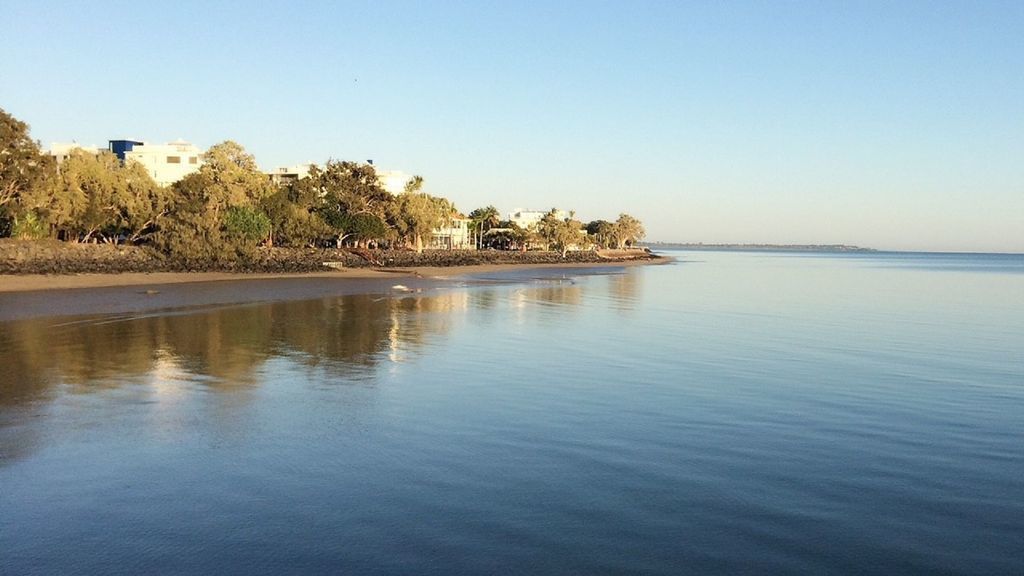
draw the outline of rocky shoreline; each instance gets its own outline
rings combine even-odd
[[[377,269],[423,267],[446,267],[499,264],[549,264],[657,260],[658,256],[642,250],[568,252],[564,258],[559,252],[537,251],[526,252],[483,250],[427,250],[421,253],[402,250],[356,250],[325,248],[260,248],[247,260],[201,264],[176,262],[147,247],[100,244],[74,244],[56,241],[28,241],[4,239],[0,241],[0,274],[13,275],[111,274],[137,272],[206,272],[273,273],[319,272],[335,269]]]

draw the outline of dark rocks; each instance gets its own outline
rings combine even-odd
[[[163,270],[165,265],[163,256],[150,249],[134,246],[119,246],[111,244],[74,244],[53,240],[31,241],[8,239],[0,239],[0,274],[54,274],[148,272]]]

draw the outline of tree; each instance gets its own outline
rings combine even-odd
[[[173,185],[172,217],[167,218],[160,232],[154,239],[160,248],[187,263],[227,262],[234,256],[249,257],[256,243],[266,238],[264,223],[270,228],[269,219],[260,210],[260,203],[275,191],[267,175],[260,171],[253,156],[247,153],[241,145],[231,141],[226,141],[210,148],[203,156],[204,164],[198,172],[190,174]]]
[[[478,247],[482,247],[482,242],[483,234],[488,230],[496,226],[500,220],[500,215],[497,209],[493,205],[489,205],[483,208],[478,208],[470,212],[469,217],[471,221],[471,225],[478,235]]]
[[[612,248],[617,244],[616,227],[614,223],[604,220],[596,220],[587,224],[586,229],[587,233],[591,236],[594,243],[601,248]]]
[[[509,226],[511,238],[515,246],[525,253],[528,249],[529,245],[537,240],[538,236],[535,229],[523,228],[512,221]]]
[[[23,191],[36,185],[41,178],[45,163],[37,143],[29,138],[29,125],[18,120],[0,108],[0,208],[14,202]]]
[[[560,251],[564,259],[569,249],[579,245],[586,239],[582,230],[583,224],[574,218],[574,213],[570,212],[569,218],[559,219],[557,210],[553,208],[541,220],[538,226],[538,232],[541,237],[550,247]]]
[[[55,180],[51,204],[46,211],[52,223],[66,239],[74,241],[88,241],[94,237],[103,237],[118,242],[122,236],[130,242],[136,242],[156,229],[168,210],[169,192],[155,183],[142,165],[132,162],[123,165],[112,153],[105,151],[95,154],[75,149],[63,164]]]
[[[384,240],[390,236],[391,231],[386,222],[375,215],[370,213],[350,214],[342,213],[329,223],[335,229],[346,231],[342,240],[351,241],[358,247],[368,247],[371,242]]]
[[[342,161],[331,161],[327,162],[323,170],[311,170],[310,177],[318,194],[329,208],[350,214],[371,213],[381,217],[385,215],[388,204],[393,200],[393,196],[381,186],[373,165]]]
[[[112,232],[116,225],[118,214],[116,198],[124,196],[120,190],[125,184],[120,177],[120,163],[116,156],[108,152],[93,154],[80,150],[73,150],[62,164],[53,189],[50,204],[44,208],[38,207],[65,240],[87,242],[100,232]]]
[[[114,204],[116,213],[115,222],[120,232],[124,234],[128,242],[136,243],[156,231],[168,213],[171,201],[170,189],[156,184],[142,165],[133,162],[117,167],[120,177],[121,184],[115,191]]]
[[[0,108],[0,221],[14,220],[20,216],[29,218],[35,222],[39,222],[40,218],[25,205],[33,202],[21,202],[27,193],[45,193],[49,178],[53,172],[53,163],[51,157],[41,154],[38,144],[29,137],[29,126]],[[5,227],[0,222],[0,229]]]
[[[247,206],[231,206],[226,212],[224,222],[224,228],[228,235],[236,242],[252,247],[268,238],[272,230],[271,222],[267,215],[255,207]]]
[[[486,240],[487,246],[505,250],[519,250],[526,251],[528,243],[535,234],[532,232],[524,229],[514,222],[508,221],[502,221],[495,227],[490,229]]]
[[[619,249],[634,245],[645,236],[645,231],[640,221],[630,215],[623,213],[619,217],[615,224],[615,235]]]
[[[26,230],[33,230],[30,236],[55,234],[60,238],[71,241],[89,241],[96,238],[117,242],[123,238],[134,243],[154,231],[167,210],[168,191],[156,185],[142,166],[135,163],[124,165],[111,153],[104,151],[97,154],[77,149],[72,150],[58,171],[48,178],[45,185],[38,185],[21,193],[16,204],[15,219],[20,222],[15,227],[22,236]]]
[[[208,178],[209,185],[204,194],[208,207],[216,213],[233,206],[251,206],[257,204],[264,198],[272,194],[274,190],[268,176],[260,170],[253,156],[245,151],[244,147],[232,141],[226,141],[211,147],[203,156],[203,165],[198,172]]]
[[[272,232],[269,241],[271,245],[278,243],[289,246],[306,246],[318,240],[334,237],[334,230],[324,221],[323,214],[324,201],[317,186],[317,180],[321,170],[313,164],[306,176],[278,187],[276,191],[261,202],[261,207],[271,220]]]
[[[209,209],[208,190],[214,185],[210,174],[199,171],[188,175],[172,185],[172,202],[169,215],[157,233],[153,235],[154,244],[162,251],[190,266],[229,261],[234,254],[234,250],[222,228],[222,220],[219,212]]]
[[[421,192],[424,183],[424,179],[419,175],[414,175],[404,186],[404,192],[409,193],[414,193]]]
[[[310,172],[309,187],[317,199],[317,213],[333,230],[339,245],[348,238],[355,237],[364,242],[383,239],[388,233],[387,226],[383,224],[394,211],[394,197],[382,187],[372,165],[332,160],[328,162],[323,170],[313,167]],[[374,229],[383,233],[374,238],[368,236]]]
[[[271,245],[277,244],[296,247],[308,245],[317,239],[331,237],[334,233],[315,210],[316,205],[303,199],[300,194],[293,192],[293,188],[299,188],[298,183],[292,183],[264,199],[260,205],[261,210],[267,215],[271,223],[271,232],[268,240]]]
[[[419,254],[423,249],[423,237],[442,225],[450,224],[456,211],[453,205],[446,199],[432,196],[418,191],[422,186],[423,178],[416,176],[406,186],[406,191],[397,197],[392,209],[391,222],[400,237],[413,246]]]

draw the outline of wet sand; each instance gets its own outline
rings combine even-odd
[[[354,269],[325,272],[282,274],[194,273],[151,273],[87,274],[60,276],[34,275],[0,275],[0,321],[47,316],[130,313],[275,301],[323,298],[342,295],[379,293],[383,295],[427,294],[431,291],[462,286],[478,282],[493,282],[508,273],[510,281],[521,280],[524,273],[546,276],[559,273],[584,274],[597,270],[610,272],[627,266],[661,264],[672,260],[664,258],[655,260],[552,264],[503,264],[450,267],[427,267],[384,269]],[[474,279],[486,275],[487,280]]]

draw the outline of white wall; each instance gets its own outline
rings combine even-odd
[[[549,210],[538,211],[536,210],[520,210],[518,209],[508,214],[508,219],[520,227],[525,229],[532,225],[539,223]],[[569,214],[562,210],[556,210],[556,216],[560,219],[568,218]]]
[[[157,184],[167,186],[198,170],[202,164],[201,150],[192,144],[180,140],[163,145],[149,144],[135,145],[131,151],[126,152],[125,161],[133,160],[143,165]]]
[[[384,189],[393,194],[398,194],[404,192],[405,186],[412,177],[404,172],[395,170],[376,170],[376,174],[381,185]]]
[[[78,149],[93,155],[99,154],[100,149],[95,146],[83,146],[77,143],[74,142],[70,143],[51,143],[50,149],[45,152],[54,157],[59,165],[65,161],[70,155],[72,151]]]

